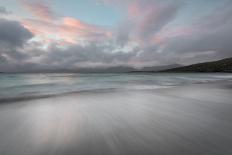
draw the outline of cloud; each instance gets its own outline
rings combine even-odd
[[[16,21],[12,21],[4,19],[0,19],[0,46],[3,47],[7,46],[8,47],[22,47],[26,41],[30,39],[33,35],[25,28],[18,22]]]
[[[23,19],[19,22],[2,19],[0,21],[0,62],[1,60],[0,70],[14,71],[65,69],[74,69],[80,67],[108,66],[125,65],[137,66],[166,65],[176,63],[188,64],[232,56],[232,46],[231,42],[232,38],[232,20],[230,17],[232,13],[232,3],[228,2],[222,6],[215,9],[207,15],[193,21],[177,25],[173,24],[182,12],[186,5],[180,1],[169,0],[165,1],[159,0],[127,0],[123,1],[119,0],[104,0],[107,5],[115,5],[124,11],[125,17],[119,24],[113,27],[107,27],[91,24],[72,17],[61,16],[57,16],[48,5],[43,3],[37,8],[27,10],[36,16],[32,18]],[[36,9],[41,10],[42,5],[45,9],[45,14],[37,13]]]
[[[144,8],[143,9],[143,10],[147,10],[147,12],[144,16],[144,17],[138,25],[138,31],[140,39],[144,41],[148,41],[152,39],[157,32],[158,32],[170,22],[174,19],[175,19],[176,15],[180,8],[180,4],[176,3],[172,3],[164,6],[159,6],[153,5],[155,6],[148,9]]]
[[[43,1],[36,1],[32,0],[32,1],[27,0],[23,0],[21,1],[25,9],[29,11],[33,15],[38,18],[42,20],[46,20],[48,21],[53,20],[57,17],[56,16],[52,10],[51,9],[49,5]]]
[[[28,54],[23,52],[24,45],[28,42],[27,41],[33,37],[33,35],[17,21],[12,21],[4,19],[0,19],[0,55],[1,65],[0,69],[2,68],[6,69],[10,66],[9,65],[18,63],[24,61],[22,60],[30,59],[29,55]]]
[[[64,17],[57,21],[43,21],[31,19],[23,19],[22,24],[28,29],[35,35],[36,35],[46,43],[48,43],[48,44],[53,42],[67,44],[75,44],[87,41],[101,40],[109,38],[111,36],[111,32],[106,28],[93,25],[83,22],[74,18],[68,17]]]
[[[148,0],[138,0],[132,1],[128,0],[125,2],[127,11],[127,15],[125,20],[121,23],[120,23],[118,32],[119,33],[115,35],[119,37],[117,39],[122,45],[122,41],[128,42],[129,40],[137,42],[142,46],[146,46],[150,44],[159,43],[162,41],[158,38],[157,34],[165,28],[170,22],[174,21],[177,16],[177,14],[181,9],[183,5],[184,4],[179,1],[170,1]],[[108,4],[110,2],[114,4],[117,4],[117,2],[112,0],[111,1],[107,0]],[[122,6],[118,6],[121,7],[125,7],[124,5]],[[124,3],[120,3],[120,4],[124,4]]]
[[[224,5],[217,8],[210,14],[200,19],[188,28],[191,29],[192,33],[181,35],[168,39],[166,48],[166,52],[172,52],[181,55],[184,63],[189,62],[189,59],[184,60],[185,57],[182,55],[192,55],[190,63],[196,61],[194,60],[199,60],[198,55],[202,56],[202,59],[199,61],[206,61],[208,56],[212,59],[216,59],[228,57],[232,56],[232,46],[231,42],[232,38],[232,20],[230,17],[232,13],[232,3],[230,1]],[[202,55],[206,55],[204,58]]]
[[[11,13],[11,12],[6,9],[5,7],[1,6],[0,7],[0,15],[7,15]]]
[[[86,41],[100,40],[105,39],[111,36],[111,32],[105,27],[101,27],[96,25],[90,24],[72,17],[62,17],[55,14],[52,10],[50,6],[42,1],[29,1],[25,0],[23,1],[22,2],[23,6],[31,13],[36,16],[34,17],[36,18],[30,18],[24,19],[21,21],[24,26],[28,29],[41,40],[46,44],[48,44],[54,42],[62,44],[60,45],[70,44],[74,44],[82,42],[88,40]]]
[[[105,45],[93,43],[89,43],[89,44],[84,46],[80,45],[75,45],[68,47],[70,48],[62,49],[56,47],[58,46],[52,46],[48,49],[48,53],[43,60],[43,64],[47,64],[54,67],[70,69],[74,69],[78,67],[91,67],[93,64],[99,66],[113,66],[127,63],[128,62],[136,55],[136,52],[127,52],[127,53],[120,51],[116,52],[112,52],[112,47],[109,45],[105,44]]]

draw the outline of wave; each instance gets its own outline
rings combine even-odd
[[[91,89],[79,90],[64,92],[53,92],[46,94],[31,93],[31,92],[21,94],[21,96],[3,97],[2,99],[0,96],[0,102],[1,104],[4,103],[16,102],[29,100],[40,99],[54,97],[63,96],[72,94],[89,93],[103,93],[115,91],[131,90],[129,91],[138,90],[152,90],[165,88],[169,88],[172,86],[153,86],[143,85],[140,85],[136,86],[130,86],[122,88],[101,88]]]
[[[17,89],[23,88],[38,87],[48,86],[46,87],[58,85],[57,83],[39,83],[37,84],[31,84],[17,85],[10,86],[2,87],[0,89],[5,89],[3,90],[10,89],[16,89],[19,88]]]
[[[26,95],[22,96],[10,97],[0,98],[0,104],[9,103],[24,101],[38,99],[40,99],[54,97],[63,96],[73,94],[88,93],[86,92],[93,93],[100,93],[112,91],[116,89],[117,88],[102,88],[104,89],[99,89],[83,90],[73,91],[60,93],[54,94],[47,94],[31,95],[32,96]]]
[[[117,74],[104,75],[92,74],[53,74],[29,75],[23,75],[14,74],[10,76],[2,76],[0,83],[0,103],[5,103],[28,100],[44,98],[69,94],[73,93],[92,92],[107,92],[112,90],[123,91],[153,90],[158,89],[164,89],[172,87],[185,85],[189,84],[210,82],[224,80],[231,80],[232,74],[222,74],[168,74],[164,76],[163,74],[151,74],[147,75],[141,74],[137,75]]]

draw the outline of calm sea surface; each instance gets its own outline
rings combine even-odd
[[[145,90],[152,89],[165,88],[187,84],[207,82],[219,80],[227,80],[232,79],[232,74],[220,74],[216,73],[212,74],[198,74],[194,73],[190,74],[161,73],[151,74],[82,74],[72,73],[74,74],[66,73],[48,73],[44,74],[0,74],[0,99],[14,99],[32,97],[42,97],[45,95],[57,95],[66,93],[88,91],[109,90],[113,89],[118,90]]]

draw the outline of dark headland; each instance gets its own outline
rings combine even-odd
[[[223,59],[221,60],[208,62],[195,64],[187,66],[180,67],[164,70],[160,71],[163,72],[207,72],[205,73],[212,72],[223,72],[232,73],[232,57],[230,58]]]

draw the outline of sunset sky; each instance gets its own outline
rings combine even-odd
[[[147,66],[177,64],[181,64],[185,65],[194,63],[219,59],[232,56],[232,1],[230,0],[45,0],[2,0],[0,3],[0,71],[24,71],[54,69],[74,69],[78,67],[102,67],[124,65],[138,67]]]

